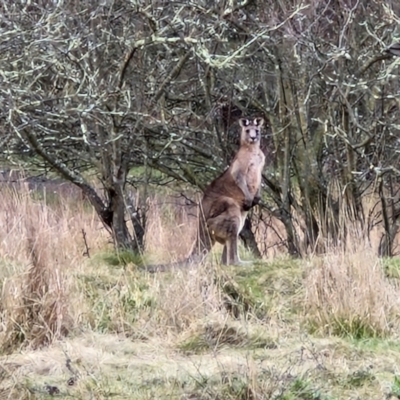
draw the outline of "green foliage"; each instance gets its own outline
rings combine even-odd
[[[327,324],[324,328],[326,331],[335,336],[353,338],[351,339],[361,340],[375,338],[383,338],[387,336],[388,332],[381,329],[373,324],[367,316],[350,315],[342,316],[331,315]],[[308,319],[305,327],[310,334],[315,334],[321,331],[320,321],[309,318]]]
[[[140,266],[144,265],[143,256],[132,251],[128,250],[122,250],[117,252],[109,253],[103,255],[102,258],[108,265],[113,266],[125,266],[129,264],[134,264],[132,265]]]
[[[289,257],[285,257],[269,262],[256,262],[250,267],[224,267],[225,274],[220,275],[218,282],[225,294],[225,305],[228,311],[235,317],[243,316],[247,318],[251,317],[255,317],[259,319],[268,319],[269,314],[276,312],[276,308],[280,308],[287,317],[292,316],[298,319],[298,310],[300,306],[293,302],[288,303],[287,299],[294,296],[301,286],[301,280],[302,270],[298,261]]]
[[[383,266],[385,273],[385,274],[388,278],[392,278],[399,279],[400,277],[400,258],[396,257],[393,257],[389,258],[383,258],[382,261]]]
[[[211,343],[207,341],[204,335],[195,335],[185,340],[180,344],[178,346],[179,349],[183,352],[187,354],[200,354],[211,349]]]
[[[244,330],[242,326],[236,325],[230,325],[226,324],[222,325],[209,323],[204,327],[185,340],[179,345],[179,349],[184,352],[190,354],[198,354],[207,351],[216,351],[224,347],[230,347],[250,350],[261,349],[270,349],[276,347],[276,343],[265,331],[260,329],[252,331]]]
[[[226,378],[226,382],[222,385],[221,392],[221,399],[226,398],[224,399],[241,400],[251,400],[258,397],[255,389],[251,387],[251,382],[245,377],[238,375],[234,375],[227,379]]]
[[[400,352],[400,341],[396,339],[374,337],[376,338],[368,338],[360,340],[355,340],[351,341],[356,347],[364,351],[365,350],[379,353],[391,350],[393,351]]]
[[[394,376],[394,378],[393,382],[391,386],[391,395],[397,397],[395,398],[400,399],[400,377],[396,376]]]
[[[329,319],[329,327],[326,327],[330,334],[339,337],[347,337],[352,339],[361,340],[375,338],[385,338],[388,333],[377,328],[368,318],[364,318],[361,316],[356,315],[350,316],[339,316],[331,315]],[[316,334],[320,333],[321,329],[320,321],[309,318],[305,324],[305,327],[310,334]]]
[[[314,389],[309,381],[304,379],[298,376],[289,386],[283,393],[274,398],[274,400],[323,400],[324,398],[319,391]]]
[[[149,288],[147,283],[141,281],[138,276],[129,273],[121,272],[118,276],[115,272],[110,274],[86,275],[80,277],[81,289],[90,310],[85,318],[89,323],[93,330],[100,332],[115,333],[122,333],[129,335],[134,334],[134,326],[139,315],[143,312],[147,312],[155,306],[155,302],[148,292]]]
[[[257,298],[253,293],[257,293],[258,287],[254,292],[251,286],[242,285],[227,275],[220,277],[219,284],[224,295],[224,303],[226,308],[233,317],[238,318],[242,316],[247,317],[252,314],[260,316],[260,317],[265,316],[266,312],[263,307],[264,305],[263,298]]]

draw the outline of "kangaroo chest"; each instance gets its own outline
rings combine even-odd
[[[247,167],[246,178],[247,185],[251,194],[255,194],[260,186],[261,182],[261,175],[264,164],[265,159],[264,155],[261,151],[255,154],[252,154],[248,161]]]

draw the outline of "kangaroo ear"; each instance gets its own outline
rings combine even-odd
[[[243,127],[247,127],[250,123],[250,121],[249,120],[244,118],[240,118],[239,121],[240,126]]]
[[[258,126],[260,127],[264,125],[264,119],[262,118],[255,118],[254,121],[254,125]]]

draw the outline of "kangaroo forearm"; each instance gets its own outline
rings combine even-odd
[[[238,184],[239,188],[241,189],[243,193],[245,198],[245,202],[251,202],[253,201],[253,197],[249,190],[246,182],[240,182],[240,184]]]

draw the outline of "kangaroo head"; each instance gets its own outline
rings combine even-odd
[[[250,120],[245,118],[240,118],[239,123],[242,129],[241,134],[241,144],[252,144],[259,143],[261,138],[261,128],[264,123],[264,118],[255,118],[254,120]]]

